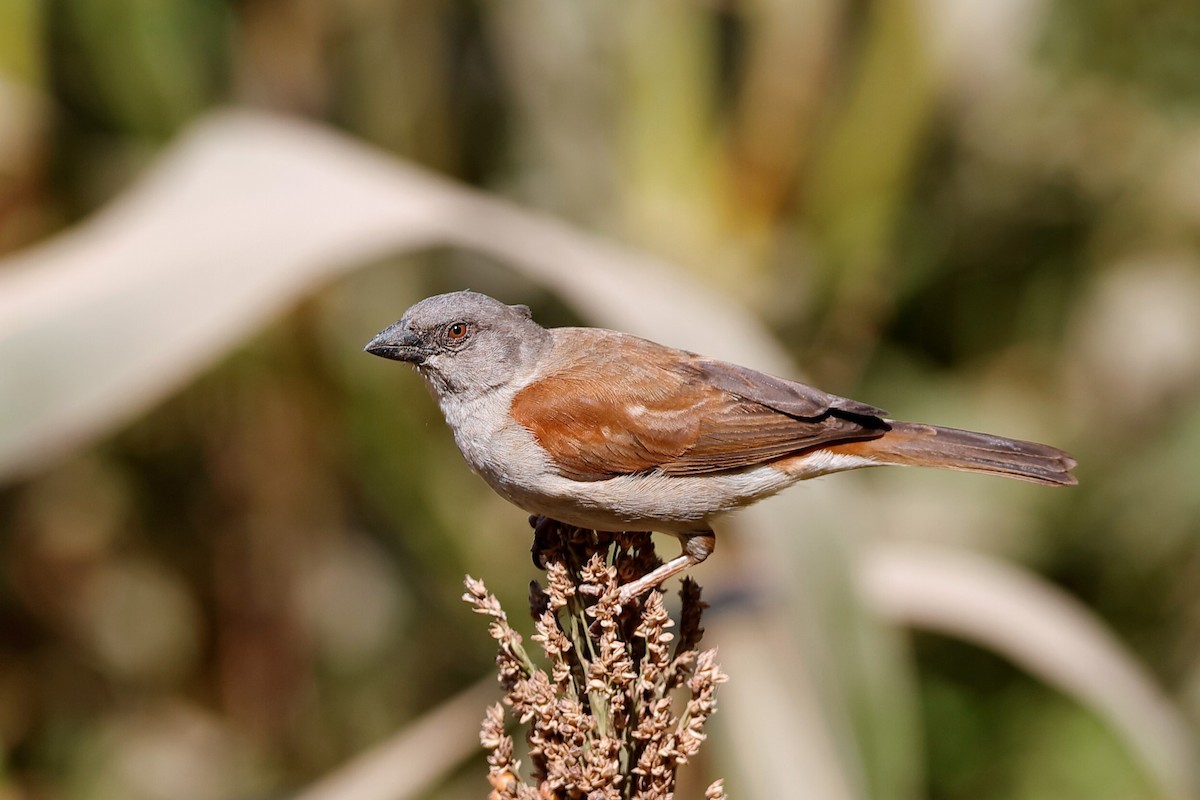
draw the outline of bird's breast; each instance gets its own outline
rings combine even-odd
[[[551,471],[545,452],[538,444],[532,433],[514,421],[509,412],[512,392],[498,391],[467,400],[455,397],[443,398],[441,404],[442,410],[460,451],[470,467],[501,495],[520,506],[529,508],[529,497],[538,493],[545,484],[547,473]]]

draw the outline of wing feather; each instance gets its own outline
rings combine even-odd
[[[814,447],[877,438],[889,429],[879,409],[750,369],[702,357],[615,332],[592,329],[556,329],[555,358],[565,366],[519,391],[512,404],[513,417],[532,432],[563,475],[576,480],[601,480],[620,475],[657,470],[669,475],[699,475],[740,469],[770,462]]]

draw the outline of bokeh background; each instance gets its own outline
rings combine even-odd
[[[475,739],[493,654],[482,624],[458,598],[463,573],[483,577],[518,620],[532,570],[526,521],[466,470],[420,381],[401,367],[361,354],[362,343],[423,295],[469,287],[531,305],[544,324],[610,324],[792,375],[909,417],[1049,441],[1078,455],[1080,488],[1061,492],[971,476],[895,471],[836,476],[796,489],[732,527],[699,575],[712,601],[707,643],[721,648],[731,679],[694,784],[725,774],[733,796],[840,798],[1196,798],[1200,703],[1200,9],[1193,0],[659,0],[642,3],[542,0],[3,0],[0,4],[0,675],[0,798],[192,799],[292,797],[365,768],[353,758],[390,745],[365,784],[326,784],[337,798],[480,798],[487,789]]]

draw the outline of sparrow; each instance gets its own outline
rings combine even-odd
[[[622,587],[620,601],[626,603],[708,557],[715,547],[714,520],[805,479],[876,465],[922,466],[991,474],[1052,486],[1075,485],[1075,459],[1062,450],[1047,445],[969,431],[890,419],[881,409],[782,378],[612,330],[579,327],[545,328],[534,321],[527,305],[508,305],[477,292],[463,291],[422,299],[364,346],[367,353],[413,365],[435,399],[467,464],[502,497],[528,512],[583,528],[605,531],[659,531],[681,540],[681,555]]]

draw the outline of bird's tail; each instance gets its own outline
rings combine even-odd
[[[999,475],[1046,485],[1076,485],[1077,479],[1069,473],[1077,461],[1064,451],[1047,445],[981,433],[916,423],[889,422],[890,430],[879,438],[830,447],[832,451],[865,457],[882,464],[923,466]]]

